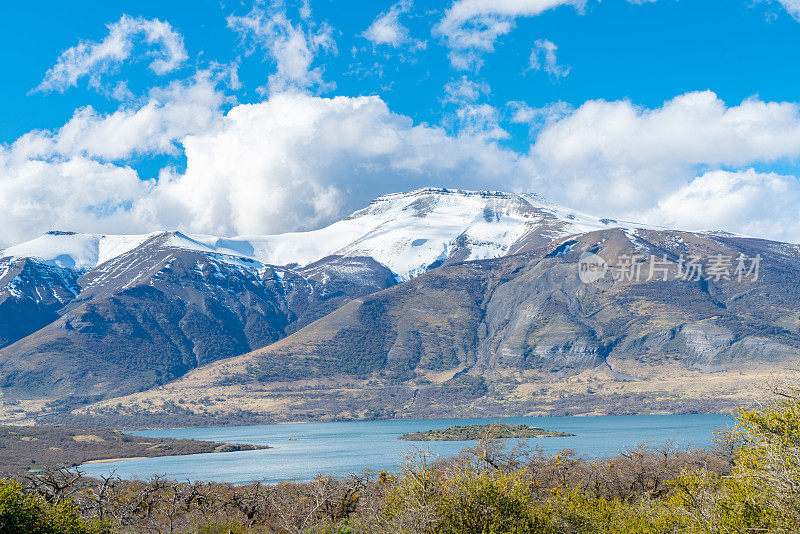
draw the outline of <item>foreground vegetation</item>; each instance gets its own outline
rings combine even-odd
[[[415,432],[402,435],[398,439],[410,441],[449,441],[490,440],[495,439],[561,437],[574,436],[574,434],[547,430],[522,424],[517,425],[498,423],[479,425],[462,425],[441,429],[435,429],[422,432]]]
[[[715,449],[687,451],[668,446],[626,451],[614,459],[593,461],[578,458],[567,452],[552,457],[524,447],[504,448],[503,442],[487,440],[453,458],[441,459],[421,452],[409,458],[398,473],[366,473],[341,479],[320,476],[312,482],[237,486],[215,483],[183,483],[156,478],[149,481],[87,480],[72,470],[27,475],[0,484],[0,533],[100,533],[104,532],[228,534],[239,533],[398,533],[680,534],[800,533],[800,399],[791,391],[780,403],[765,409],[739,412],[734,431],[721,437]]]

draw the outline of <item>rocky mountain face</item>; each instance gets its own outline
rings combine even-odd
[[[58,318],[58,310],[73,299],[81,288],[77,282],[80,276],[79,272],[42,263],[30,258],[1,258],[0,263],[0,303],[0,347],[8,345],[38,330]]]
[[[316,320],[354,298],[364,296],[450,262],[503,256],[531,242],[569,234],[588,224],[603,224],[533,199],[499,192],[471,192],[430,189],[378,198],[367,207],[323,229],[305,233],[227,238],[171,232],[128,236],[84,234],[56,231],[0,252],[0,385],[6,397],[64,396],[80,392],[95,396],[115,395],[148,388],[173,379],[198,366],[266,346]]]
[[[708,411],[755,399],[752,387],[777,372],[796,367],[800,345],[800,249],[794,245],[720,234],[679,232],[596,218],[554,206],[536,198],[502,193],[424,190],[378,198],[370,206],[324,229],[303,233],[232,238],[163,233],[140,236],[49,235],[0,253],[0,378],[4,400],[51,401],[37,407],[39,415],[54,411],[53,399],[68,407],[76,421],[89,418],[115,424],[189,424],[310,419],[558,413],[606,413]],[[598,258],[606,270],[588,284],[578,273],[585,258]]]
[[[350,418],[583,413],[654,413],[722,410],[753,401],[770,376],[797,367],[800,351],[800,253],[796,246],[753,239],[665,231],[608,229],[577,235],[524,254],[443,266],[409,281],[349,303],[307,327],[263,349],[197,369],[163,389],[111,400],[80,410],[78,414],[122,421],[189,413],[203,420],[225,421],[244,412],[255,420]],[[741,257],[761,257],[758,279],[680,279],[681,257]],[[577,264],[587,251],[606,259],[612,270],[602,279],[588,285],[579,279]],[[638,257],[642,280],[614,279],[613,273],[627,257]],[[654,255],[665,277],[647,281]]]
[[[5,397],[29,397],[107,396],[143,390],[179,377],[194,367],[267,346],[356,297],[366,295],[397,283],[392,273],[369,258],[346,258],[332,257],[305,268],[287,269],[179,246],[180,234],[164,233],[151,236],[140,245],[82,274],[29,259],[15,261],[25,267],[6,288],[4,322],[9,332],[6,339],[14,342],[0,350],[0,383]],[[37,323],[15,312],[13,306],[28,313]]]

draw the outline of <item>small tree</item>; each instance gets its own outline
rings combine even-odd
[[[729,476],[699,471],[688,473],[675,480],[677,504],[693,518],[693,531],[703,533],[736,534],[749,532],[794,533],[800,532],[800,400],[797,389],[779,393],[784,399],[771,406],[754,410],[739,410],[736,427],[729,439],[736,443],[733,468]]]
[[[57,503],[48,503],[38,496],[25,493],[20,483],[4,480],[0,482],[0,534],[98,534],[110,532],[104,525],[98,522],[87,522],[80,519],[74,506],[70,501],[64,500]]]

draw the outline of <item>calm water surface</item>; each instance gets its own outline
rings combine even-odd
[[[137,432],[141,436],[183,438],[222,442],[267,445],[276,448],[265,450],[155,458],[83,465],[82,469],[91,476],[113,472],[124,478],[148,478],[156,473],[180,480],[208,480],[240,483],[261,480],[271,484],[286,480],[310,480],[320,473],[343,475],[367,468],[375,470],[395,470],[407,452],[422,448],[443,456],[453,455],[475,442],[409,442],[397,439],[401,434],[462,424],[494,423],[497,419],[459,419],[455,420],[418,420],[290,424],[232,427],[156,430]],[[567,447],[588,458],[613,457],[623,449],[645,443],[656,446],[670,441],[683,446],[698,447],[709,445],[714,438],[713,431],[732,425],[731,417],[723,415],[668,415],[664,416],[627,416],[516,418],[503,419],[504,423],[526,424],[551,430],[573,433],[574,437],[532,439],[528,441],[553,455]]]

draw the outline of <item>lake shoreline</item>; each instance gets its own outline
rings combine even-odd
[[[174,431],[219,428],[219,429],[232,428],[265,427],[275,426],[313,424],[358,423],[429,421],[461,421],[465,418],[454,417],[440,418],[426,418],[403,417],[397,418],[360,419],[356,418],[351,419],[319,420],[303,420],[281,421],[245,424],[191,425],[161,426],[150,426],[131,428],[113,427],[120,432]],[[511,419],[539,418],[543,419],[572,418],[590,418],[658,417],[687,416],[699,415],[706,416],[734,416],[734,411],[705,412],[690,411],[682,412],[667,412],[663,411],[653,412],[648,411],[622,414],[590,413],[580,413],[565,415],[555,415],[547,413],[482,417],[484,419],[500,422]]]
[[[215,454],[173,456],[83,465],[88,476],[106,475],[113,471],[120,477],[146,479],[155,473],[185,480],[207,480],[239,484],[255,481],[278,483],[285,480],[312,481],[320,472],[332,476],[345,476],[367,469],[377,472],[397,470],[399,458],[422,451],[438,457],[456,455],[465,447],[475,446],[476,441],[443,441],[413,442],[396,439],[405,434],[461,424],[493,424],[497,419],[388,420],[223,427],[144,431],[146,439],[167,437],[268,445],[271,449],[250,451],[235,455]],[[523,424],[576,435],[543,439],[531,438],[527,443],[553,455],[571,448],[579,457],[608,458],[644,443],[656,446],[671,442],[688,447],[705,447],[712,443],[714,431],[731,425],[727,415],[692,414],[688,415],[510,418],[504,420],[510,423]],[[513,447],[517,439],[503,440],[506,447]]]

